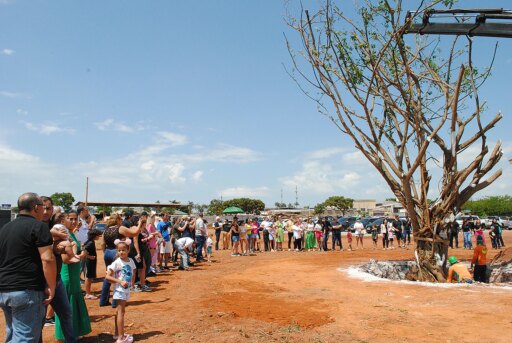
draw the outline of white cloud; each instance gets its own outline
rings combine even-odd
[[[61,127],[59,124],[48,122],[40,124],[36,124],[28,122],[24,122],[25,127],[29,130],[45,135],[50,135],[58,133],[62,133],[73,134],[75,133],[75,129]]]
[[[19,93],[7,91],[3,90],[5,91],[0,91],[0,96],[1,96],[13,99],[23,98],[27,98],[27,96],[25,94],[21,93]]]
[[[134,132],[135,128],[129,126],[122,122],[116,122],[113,118],[109,118],[105,120],[100,122],[96,122],[94,123],[97,128],[102,131],[118,131],[128,133]]]
[[[346,149],[342,148],[335,147],[331,147],[329,148],[321,149],[310,152],[305,154],[305,159],[325,159],[330,158],[337,155],[341,155],[342,153],[346,151]]]
[[[28,111],[22,109],[18,109],[17,108],[16,113],[21,116],[26,116],[28,115]]]
[[[263,197],[269,195],[269,188],[265,186],[259,187],[250,187],[240,186],[238,187],[234,187],[225,189],[220,192],[219,195],[220,196],[227,198],[250,197],[248,198]]]
[[[184,135],[179,134],[171,132],[158,132],[158,134],[162,139],[163,137],[164,142],[167,142],[171,144],[171,146],[176,146],[183,145],[187,143],[187,137]]]
[[[187,180],[182,176],[184,169],[185,171],[185,166],[181,163],[173,163],[175,164],[170,164],[166,166],[165,167],[165,171],[166,169],[168,179],[174,184],[181,183],[183,183]]]
[[[367,165],[370,163],[369,162],[363,154],[358,150],[351,152],[349,152],[343,155],[343,161],[353,166],[354,164],[363,165]]]
[[[146,170],[144,171],[149,171],[155,168],[155,162],[152,160],[149,161],[147,161],[141,164],[141,169]]]
[[[5,48],[0,51],[1,56],[2,55],[5,55],[9,56],[14,54],[15,52],[14,50],[6,48]]]
[[[38,157],[27,154],[4,145],[0,145],[0,161],[9,162],[29,162],[31,163],[35,162],[39,162],[39,158]],[[8,165],[4,165],[1,167],[4,168]]]
[[[253,162],[260,160],[261,158],[260,154],[251,149],[243,147],[238,147],[226,144],[220,144],[211,150],[184,156],[183,158],[189,161],[199,162],[203,161],[228,162],[246,163]]]
[[[201,180],[204,173],[202,172],[204,171],[197,170],[199,171],[194,172],[192,175],[192,180],[196,182],[202,181]]]

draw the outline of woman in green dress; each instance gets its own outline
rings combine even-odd
[[[63,264],[61,271],[61,279],[66,289],[71,307],[72,311],[72,319],[75,338],[78,338],[91,332],[90,320],[80,284],[80,262],[68,264]],[[70,229],[70,236],[76,243],[78,248],[77,253],[81,258],[86,258],[85,254],[81,252],[80,242],[76,238],[73,232],[80,227],[78,217],[76,211],[71,211],[64,220],[64,225]],[[61,328],[58,316],[56,316],[55,325],[55,338],[58,340],[64,340],[64,335]]]
[[[307,223],[306,226],[306,233],[305,250],[310,251],[317,248],[315,235],[314,230],[315,232],[314,224],[311,218],[309,218]]]

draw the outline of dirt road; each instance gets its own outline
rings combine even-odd
[[[189,272],[175,271],[152,277],[154,293],[133,293],[126,314],[126,331],[134,335],[135,341],[160,342],[440,342],[510,342],[512,335],[512,289],[473,285],[447,288],[430,287],[393,282],[366,282],[350,276],[341,269],[366,262],[371,258],[382,260],[412,259],[413,250],[398,249],[385,251],[371,249],[369,240],[365,240],[365,249],[348,252],[292,252],[262,253],[255,256],[231,257],[228,251],[214,252],[216,262],[197,265]],[[87,301],[94,331],[81,342],[112,342],[114,309],[97,306],[97,301]],[[461,248],[451,252],[463,260],[469,258],[470,252]],[[44,341],[53,341],[53,327],[44,329]],[[506,232],[506,243],[512,246],[512,232]],[[100,291],[100,282],[93,284],[93,291]],[[103,269],[103,264],[99,263],[98,270]],[[5,335],[1,329],[0,340]]]

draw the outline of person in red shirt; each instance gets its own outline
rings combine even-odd
[[[477,245],[474,250],[473,257],[471,263],[471,267],[474,268],[474,281],[481,282],[486,282],[486,269],[487,271],[486,260],[487,248],[485,244],[482,236],[478,235],[477,238]]]

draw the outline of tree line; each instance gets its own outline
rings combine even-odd
[[[464,210],[469,211],[473,214],[483,217],[490,216],[512,216],[512,197],[508,195],[503,196],[493,196],[485,197],[481,199],[477,200],[471,200],[466,203],[462,208]]]

